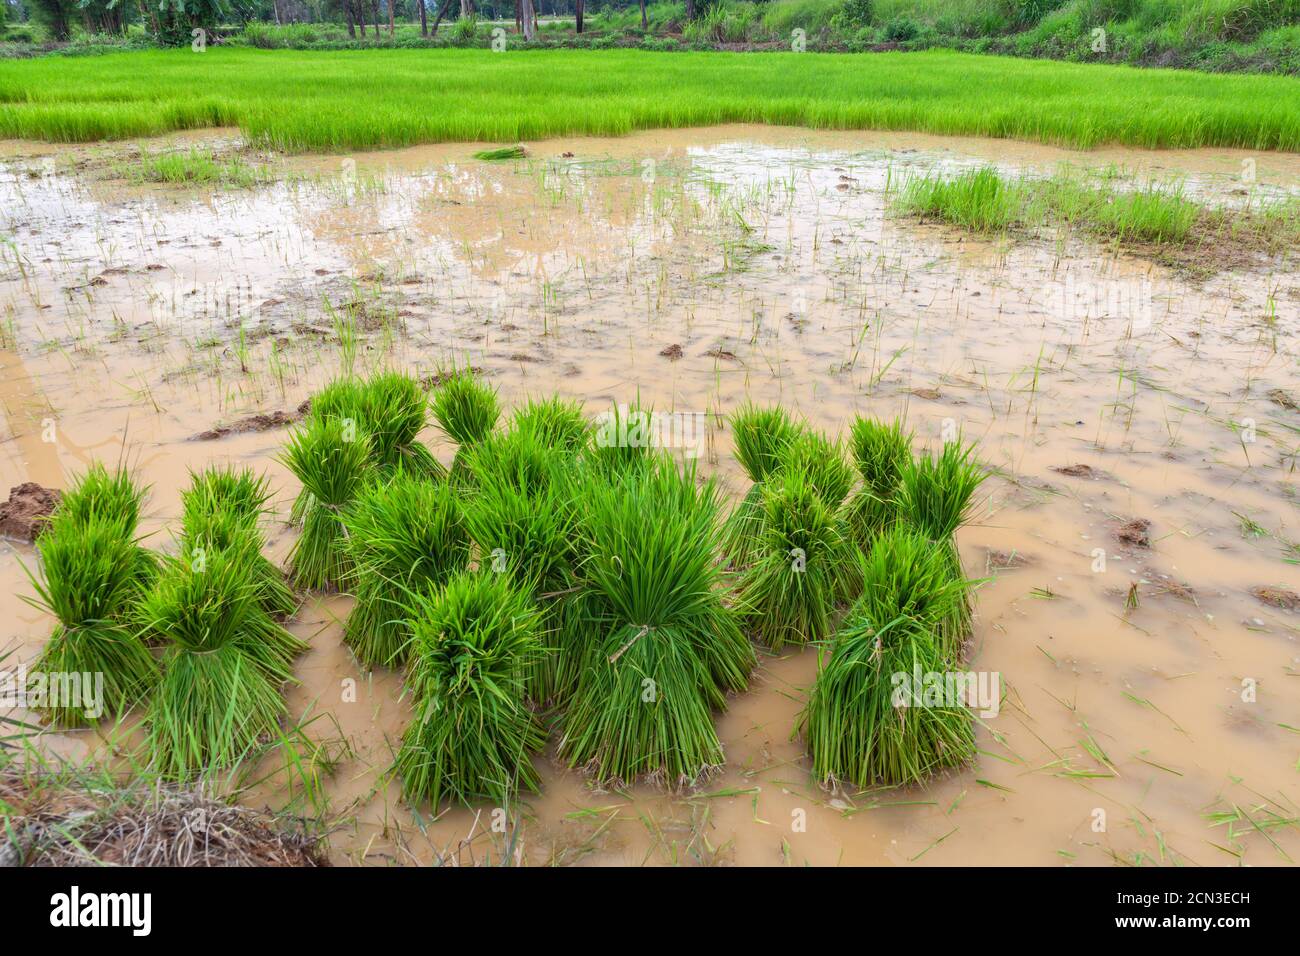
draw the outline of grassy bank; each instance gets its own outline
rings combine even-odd
[[[212,49],[204,53],[153,51],[79,59],[44,59],[0,62],[0,136],[72,142],[154,135],[173,130],[237,125],[249,136],[279,148],[312,151],[391,147],[438,141],[518,141],[567,134],[618,135],[641,129],[752,122],[834,129],[896,129],[1022,139],[1086,148],[1110,143],[1155,148],[1212,146],[1286,150],[1300,149],[1300,85],[1287,78],[1208,75],[979,56],[937,51],[859,55],[776,54],[760,57],[721,53],[665,55],[639,51],[535,51],[498,54],[478,50],[309,52]]]

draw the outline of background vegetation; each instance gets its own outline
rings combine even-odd
[[[689,0],[647,3],[612,0],[209,0],[122,3],[118,0],[0,0],[0,55],[21,56],[48,52],[87,53],[152,45],[190,43],[192,29],[202,26],[211,42],[271,48],[328,49],[362,46],[488,46],[493,29],[520,30],[517,6],[534,7],[537,18],[529,44],[590,47],[636,46],[661,51],[688,49],[789,49],[799,29],[808,50],[848,52],[935,47],[1042,58],[1186,67],[1215,71],[1300,73],[1300,0],[755,0]]]

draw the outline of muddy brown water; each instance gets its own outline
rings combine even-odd
[[[370,154],[273,159],[273,181],[251,190],[131,185],[113,171],[135,145],[77,147],[0,143],[0,491],[27,480],[58,488],[91,460],[128,458],[152,487],[144,528],[166,549],[188,468],[243,461],[271,475],[284,514],[298,487],[276,458],[284,429],[192,442],[191,435],[254,413],[291,409],[350,360],[359,369],[389,363],[425,374],[452,357],[482,367],[509,403],[552,391],[584,400],[592,414],[637,395],[657,409],[710,415],[701,458],[735,496],[745,485],[718,419],[747,398],[785,403],[828,432],[843,434],[855,415],[906,416],[923,446],[960,431],[993,471],[959,543],[969,574],[981,578],[972,669],[1000,674],[1005,700],[980,726],[978,763],[919,788],[829,794],[815,786],[793,725],[817,666],[811,648],[763,658],[750,688],[716,719],[728,764],[696,793],[601,792],[545,754],[543,793],[521,798],[522,825],[509,837],[493,831],[493,810],[406,808],[385,772],[408,716],[397,673],[360,671],[339,640],[347,596],[311,597],[292,627],[311,641],[289,695],[292,712],[318,716],[307,732],[344,749],[322,785],[334,861],[377,865],[513,857],[534,864],[1287,864],[1300,856],[1300,616],[1253,598],[1258,585],[1300,590],[1295,464],[1300,438],[1296,339],[1300,302],[1295,252],[1196,277],[1057,231],[1026,239],[981,239],[891,215],[884,189],[912,172],[994,162],[1007,171],[1049,172],[1063,162],[1124,177],[1179,176],[1204,201],[1231,204],[1300,191],[1300,157],[1227,151],[1077,153],[1026,144],[920,136],[730,127],[532,144],[529,161],[485,165],[463,144]],[[32,548],[0,542],[0,605],[8,644],[25,661],[37,655],[52,621],[22,602]],[[38,745],[71,757],[103,753],[109,731],[43,735]],[[235,134],[223,131],[147,142],[143,148],[239,148]],[[284,808],[291,796],[273,779],[243,795],[248,802]],[[1121,543],[1116,529],[1135,517],[1151,521],[1149,549]],[[278,523],[267,530],[275,556],[285,556],[295,533]],[[452,450],[431,427],[425,438],[445,460]],[[1053,470],[1083,463],[1095,471],[1080,478]]]

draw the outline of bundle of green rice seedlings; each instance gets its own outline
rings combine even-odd
[[[813,490],[831,510],[836,510],[840,507],[854,484],[853,468],[846,462],[844,447],[840,442],[830,440],[816,431],[805,429],[782,447],[774,474],[797,473],[805,477]]]
[[[949,579],[961,587],[961,598],[940,628],[953,662],[961,658],[972,631],[972,613],[967,586],[955,538],[956,531],[968,518],[972,496],[985,476],[974,456],[974,446],[957,442],[946,443],[938,455],[923,454],[908,464],[901,473],[897,496],[898,512],[902,521],[929,540],[941,553],[948,569]]]
[[[258,605],[259,588],[248,551],[234,547],[212,552],[200,564],[184,557],[170,561],[141,609],[146,633],[166,639],[162,677],[149,703],[147,744],[157,770],[168,778],[187,778],[201,771],[232,766],[254,753],[264,739],[275,734],[286,711],[277,677],[285,671],[279,652],[261,631],[266,614]]]
[[[724,548],[734,567],[742,567],[751,561],[752,551],[762,532],[762,506],[763,484],[777,468],[785,447],[800,434],[802,428],[793,421],[785,410],[778,406],[763,407],[747,402],[728,418],[732,431],[736,458],[752,483],[746,495],[729,516],[725,531]]]
[[[182,546],[188,554],[197,548],[220,549],[249,534],[256,542],[255,573],[260,585],[260,605],[274,617],[282,620],[292,615],[298,607],[298,600],[279,569],[260,552],[265,543],[260,521],[272,511],[268,505],[271,495],[268,478],[256,475],[250,468],[210,466],[201,472],[190,471],[190,487],[182,492]]]
[[[845,569],[855,560],[842,524],[836,513],[821,499],[806,476],[794,470],[778,474],[763,485],[763,530],[752,564],[741,572],[737,604],[748,632],[778,652],[786,643],[799,644],[826,639],[832,630],[837,595],[844,592]]]
[[[859,416],[852,425],[850,443],[854,462],[862,480],[862,484],[845,505],[846,520],[853,539],[862,549],[868,549],[873,538],[891,525],[897,518],[897,491],[903,470],[911,464],[912,433],[904,430],[902,419],[887,423]]]
[[[611,480],[644,472],[651,462],[659,457],[654,430],[655,420],[653,409],[642,404],[639,397],[632,405],[616,404],[598,417],[583,459],[586,466],[593,472]]]
[[[394,666],[406,660],[412,635],[405,611],[411,593],[431,591],[469,563],[470,545],[461,507],[449,483],[409,474],[400,469],[387,482],[375,482],[363,490],[342,515],[351,567],[346,583],[356,600],[345,626],[344,639],[359,660],[368,666]]]
[[[72,513],[57,511],[39,540],[40,579],[28,571],[36,596],[25,601],[53,615],[58,621],[32,671],[70,682],[76,674],[81,687],[81,699],[48,698],[44,712],[51,720],[66,726],[83,725],[98,717],[123,714],[150,693],[158,678],[157,664],[142,641],[126,623],[139,596],[140,548],[125,529],[120,512],[102,518],[95,506]],[[96,692],[84,682],[99,680],[103,680],[101,701],[87,701],[84,694]]]
[[[530,758],[545,745],[545,735],[536,717],[525,704],[524,677],[540,646],[538,617],[526,595],[504,574],[460,572],[433,594],[413,596],[409,609],[414,643],[408,667],[408,688],[414,699],[414,718],[406,730],[395,763],[404,798],[412,802],[427,800],[436,808],[445,797],[467,803],[484,798],[506,807],[519,789],[535,791],[540,781]]]
[[[514,411],[510,420],[510,430],[515,432],[526,431],[535,435],[545,447],[562,451],[570,455],[576,455],[586,447],[590,439],[591,426],[584,416],[581,403],[554,396],[548,398],[528,400],[525,404]]]
[[[291,432],[280,460],[298,477],[310,498],[303,515],[302,532],[290,555],[293,578],[301,586],[315,589],[335,586],[343,580],[349,565],[340,513],[374,476],[369,436],[352,428],[340,418],[312,418]]]
[[[496,389],[480,380],[470,368],[442,373],[442,381],[433,394],[431,401],[434,417],[442,431],[458,445],[452,468],[452,476],[459,481],[465,477],[464,451],[487,437],[495,427],[500,416],[500,405]]]
[[[443,474],[443,469],[426,446],[418,440],[418,435],[427,423],[428,397],[417,379],[397,371],[383,371],[365,380],[348,374],[335,379],[312,398],[310,417],[316,419],[337,419],[343,422],[350,433],[364,432],[370,438],[370,456],[377,472],[385,477],[401,466],[409,473],[435,477]],[[309,503],[310,493],[305,490],[295,503],[290,522],[299,524]]]
[[[149,488],[137,484],[128,470],[121,464],[111,472],[99,461],[91,464],[63,494],[55,513],[73,523],[85,523],[93,518],[118,524],[127,538],[133,538],[136,532],[143,502]],[[133,580],[140,591],[148,587],[157,574],[157,559],[153,553],[142,546],[136,545],[136,570]]]
[[[753,651],[721,597],[721,570],[717,560],[719,495],[712,481],[697,484],[693,468],[681,473],[666,456],[655,455],[645,469],[612,482],[595,481],[584,487],[582,500],[585,549],[582,590],[574,607],[582,614],[580,629],[585,637],[581,673],[565,714],[560,752],[572,765],[586,768],[599,782],[628,782],[642,776],[669,786],[681,786],[706,776],[722,762],[722,751],[711,720],[711,710],[725,706],[725,692],[743,690],[754,661]]]
[[[927,675],[947,675],[952,665],[940,627],[961,597],[961,585],[952,580],[945,555],[923,536],[897,524],[877,537],[869,554],[860,559],[863,592],[834,637],[798,725],[808,745],[816,778],[826,786],[904,785],[919,782],[941,768],[959,766],[974,757],[973,717],[962,700],[927,700],[920,694]]]
[[[488,438],[473,448],[466,459],[475,491],[466,504],[466,519],[479,553],[480,567],[492,573],[506,573],[540,608],[544,648],[529,671],[527,688],[530,698],[539,703],[556,700],[571,689],[580,663],[563,641],[571,632],[564,627],[565,613],[573,588],[578,557],[576,465],[566,448],[549,445],[534,429],[524,427]]]

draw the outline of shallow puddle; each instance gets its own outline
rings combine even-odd
[[[27,480],[58,487],[93,458],[131,460],[152,489],[145,529],[165,548],[188,469],[231,459],[269,472],[285,515],[297,483],[275,459],[284,429],[196,441],[193,435],[257,412],[290,411],[342,367],[394,363],[426,375],[451,358],[483,368],[507,404],[550,391],[584,400],[592,414],[637,396],[656,409],[708,414],[709,431],[697,451],[735,496],[746,490],[721,419],[746,398],[787,404],[828,432],[844,434],[855,415],[906,416],[922,445],[963,434],[991,469],[974,522],[958,535],[967,570],[980,584],[973,670],[1000,674],[1004,701],[980,726],[978,764],[917,789],[831,794],[817,788],[792,728],[817,665],[814,649],[764,657],[750,689],[717,718],[728,766],[696,793],[592,792],[580,774],[543,757],[545,790],[509,810],[524,822],[495,832],[493,808],[412,814],[385,773],[408,716],[397,673],[362,673],[339,639],[348,597],[309,599],[293,628],[311,640],[289,702],[342,756],[326,783],[335,861],[370,864],[517,859],[539,864],[1286,864],[1300,855],[1300,617],[1251,595],[1261,585],[1300,590],[1296,480],[1300,280],[1294,253],[1199,278],[1068,235],[986,240],[892,216],[885,191],[912,172],[993,162],[1010,172],[1048,173],[1064,162],[1123,177],[1179,176],[1200,200],[1234,205],[1300,190],[1300,157],[1227,151],[1077,153],[1024,144],[919,136],[734,127],[533,144],[528,161],[482,164],[466,143],[375,154],[274,160],[275,181],[250,190],[133,186],[113,177],[112,162],[131,146],[64,148],[9,143],[0,148],[0,491]],[[0,609],[20,658],[35,658],[51,622],[22,602],[32,548],[0,542]],[[52,749],[78,755],[99,746],[93,733],[46,736]],[[1149,520],[1149,548],[1121,542],[1117,530],[1132,518]],[[146,143],[236,147],[234,134],[206,134]],[[245,799],[281,807],[287,796],[270,782]],[[295,533],[277,523],[269,538],[282,559]],[[431,428],[425,438],[446,461],[451,450]]]

